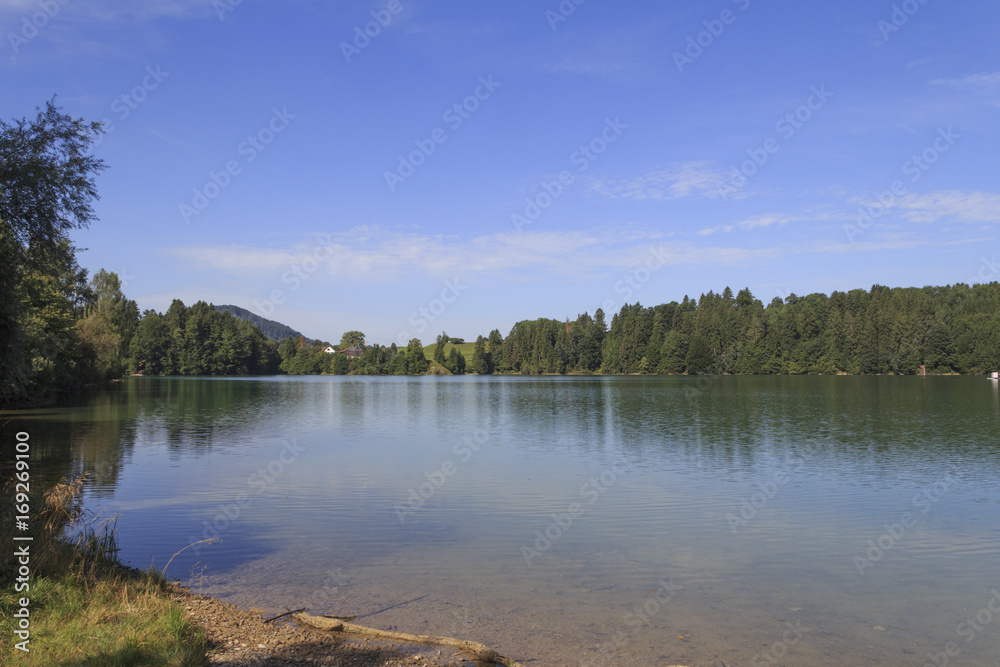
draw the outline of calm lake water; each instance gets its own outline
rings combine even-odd
[[[237,604],[279,611],[306,606],[315,614],[359,614],[426,596],[364,620],[372,626],[475,639],[535,665],[926,665],[934,654],[953,665],[995,667],[1000,657],[1000,400],[997,384],[980,377],[607,377],[377,378],[130,379],[111,388],[69,398],[55,408],[3,414],[4,442],[18,429],[31,434],[37,484],[86,470],[95,476],[85,503],[95,511],[117,514],[124,559],[139,567],[165,564],[176,551],[197,540],[218,535],[223,542],[189,549],[174,558],[167,575]]]

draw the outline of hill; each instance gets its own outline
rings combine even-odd
[[[475,346],[475,342],[469,343],[468,342],[456,345],[452,343],[447,343],[444,349],[445,355],[449,354],[452,348],[457,348],[459,353],[463,355],[467,363],[471,364]],[[430,361],[434,359],[435,344],[424,346],[425,355]]]
[[[261,317],[249,311],[234,305],[215,305],[216,310],[229,313],[241,320],[247,321],[258,327],[267,339],[275,341],[280,341],[289,337],[305,336],[299,332],[281,323]],[[312,343],[311,339],[306,338],[307,343]]]

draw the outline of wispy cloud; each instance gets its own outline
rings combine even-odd
[[[153,26],[160,20],[219,20],[212,2],[205,0],[137,0],[133,2],[122,2],[118,0],[58,1],[43,4],[38,0],[0,0],[0,23],[5,23],[14,29],[6,33],[12,47],[9,58],[0,60],[0,67],[19,67],[30,61],[36,68],[42,64],[91,62],[97,68],[96,63],[110,59],[132,58],[139,45],[165,47],[167,42]]]
[[[212,3],[204,0],[134,0],[130,2],[122,2],[118,0],[90,0],[86,2],[58,2],[59,12],[61,16],[101,21],[110,23],[128,21],[133,22],[148,21],[163,18],[184,18],[216,16]],[[41,10],[38,0],[0,0],[0,16],[13,17],[32,14]]]
[[[417,276],[448,277],[458,274],[471,279],[476,276],[498,276],[508,281],[534,281],[542,278],[573,281],[602,276],[644,263],[653,249],[674,264],[742,265],[763,258],[770,258],[801,250],[788,246],[761,248],[723,247],[701,247],[690,243],[664,242],[662,234],[654,230],[643,234],[634,231],[623,238],[610,230],[521,233],[501,233],[473,238],[407,233],[373,227],[360,227],[345,233],[323,236],[313,241],[288,247],[255,247],[243,245],[202,245],[167,248],[165,253],[187,263],[237,276],[279,275],[298,266],[316,265],[314,258],[319,257],[319,272],[342,281],[359,281],[389,284]]]
[[[944,190],[921,194],[913,193],[904,195],[888,205],[887,208],[898,210],[906,221],[916,223],[950,222],[987,224],[1000,222],[1000,193],[977,191]],[[864,196],[847,200],[849,204],[870,207],[879,211],[886,205],[878,201]]]
[[[707,228],[700,230],[697,234],[705,236],[720,232],[748,231],[786,225],[790,223],[805,222],[821,222],[844,221],[853,219],[849,213],[835,210],[830,204],[800,210],[792,214],[772,213],[760,214],[746,218],[730,224]]]
[[[279,272],[320,259],[323,272],[344,279],[390,282],[415,272],[435,276],[448,276],[456,272],[471,273],[540,272],[568,274],[593,268],[599,248],[605,247],[604,239],[588,232],[504,233],[467,239],[438,235],[400,232],[367,226],[336,234],[324,235],[308,243],[298,243],[291,247],[272,248],[237,245],[213,246],[185,246],[166,249],[167,254],[203,267],[240,275],[258,275],[262,272]],[[571,257],[579,258],[579,263],[574,266]]]
[[[991,73],[982,73],[970,75],[956,79],[937,79],[930,82],[935,85],[946,85],[958,88],[977,90],[997,90],[1000,86],[1000,72],[995,72]]]
[[[851,243],[826,241],[818,242],[803,248],[802,252],[825,254],[832,254],[879,251],[905,250],[923,247],[936,246],[934,247],[957,246],[989,242],[996,240],[991,238],[974,238],[945,241],[895,234],[879,240]]]
[[[990,106],[1000,106],[1000,71],[992,73],[978,73],[955,79],[938,79],[931,81],[932,85],[946,86],[969,93],[985,99]]]
[[[921,195],[911,194],[901,198],[897,206],[905,211],[904,217],[911,222],[931,223],[942,219],[966,223],[1000,223],[1000,194],[980,191],[967,192],[953,191],[940,191]]]
[[[712,167],[709,161],[695,161],[673,166],[625,180],[599,179],[591,180],[590,191],[595,194],[614,199],[655,200],[669,200],[690,197],[700,197],[717,198],[722,197],[721,188],[727,177],[727,172]]]

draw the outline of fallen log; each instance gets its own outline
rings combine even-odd
[[[381,630],[355,624],[342,620],[301,613],[291,615],[297,623],[316,629],[364,636],[407,643],[448,647],[458,649],[475,662],[504,665],[504,667],[524,667],[520,663],[503,656],[486,646],[477,642],[446,637],[428,636]]]
[[[297,613],[302,612],[306,610],[306,608],[302,608],[294,610],[290,610],[284,613],[274,616],[270,618],[264,619],[263,623],[269,623],[282,618],[293,615]]]

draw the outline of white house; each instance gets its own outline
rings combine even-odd
[[[331,346],[328,346],[323,349],[323,353],[324,352],[328,354],[335,354],[336,350]]]

